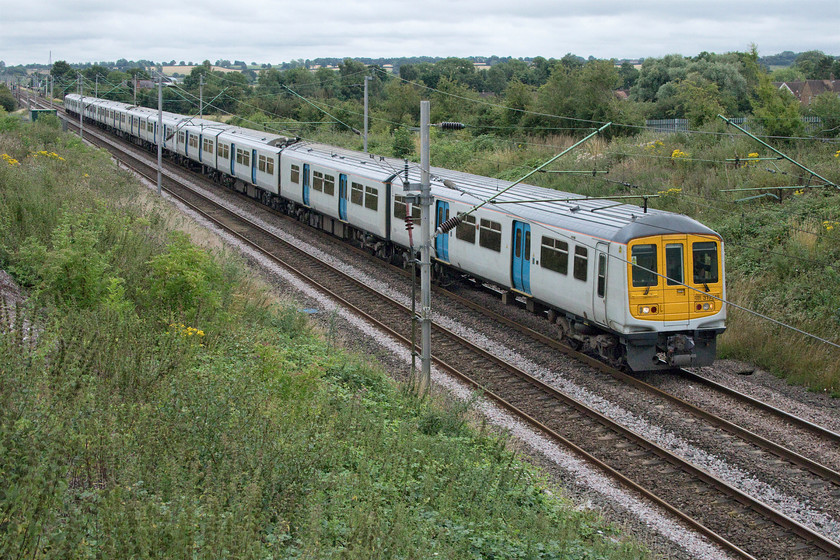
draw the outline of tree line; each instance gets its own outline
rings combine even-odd
[[[432,99],[432,121],[455,120],[468,124],[478,134],[541,136],[587,130],[608,121],[628,126],[611,128],[611,134],[634,134],[646,119],[686,118],[695,129],[716,126],[716,116],[751,117],[764,134],[795,137],[804,133],[801,115],[820,116],[825,126],[822,135],[835,138],[840,130],[840,97],[831,91],[818,96],[809,107],[801,107],[797,100],[771,83],[777,81],[797,79],[826,79],[840,75],[840,61],[817,50],[799,54],[791,67],[769,72],[753,47],[750,51],[719,54],[704,52],[691,58],[677,54],[645,59],[641,65],[581,57],[569,53],[561,58],[497,59],[488,67],[477,68],[471,59],[451,57],[435,61],[402,62],[394,74],[379,64],[368,64],[356,59],[343,59],[332,68],[309,69],[304,65],[265,68],[247,73],[217,71],[207,60],[192,69],[178,88],[166,88],[165,97],[166,110],[189,114],[198,114],[199,83],[203,81],[203,101],[210,104],[204,112],[231,112],[270,126],[296,126],[302,131],[323,125],[360,129],[365,76],[369,76],[368,89],[373,126],[395,129],[418,124],[420,99]],[[95,64],[79,70],[60,60],[53,65],[52,75],[65,91],[74,91],[78,73],[82,73],[88,86],[99,79],[99,95],[128,102],[132,101],[131,80],[150,78],[148,70],[139,66],[115,69]],[[138,104],[157,106],[157,91],[141,90],[137,95]]]

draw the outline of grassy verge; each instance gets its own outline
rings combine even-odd
[[[49,118],[29,127],[0,116],[0,267],[9,271],[31,294],[26,314],[35,328],[25,329],[7,313],[0,328],[0,558],[642,558],[646,553],[588,512],[578,511],[549,488],[537,470],[518,460],[499,437],[465,426],[463,410],[415,400],[371,364],[333,348],[316,334],[293,305],[276,302],[234,255],[198,248],[179,228],[180,222],[127,174],[112,167],[107,156],[50,127]]]

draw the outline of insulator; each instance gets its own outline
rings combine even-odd
[[[457,226],[463,222],[463,214],[459,214],[445,221],[438,226],[436,233],[441,234],[447,233]]]
[[[444,130],[460,130],[465,128],[467,126],[463,123],[457,122],[441,122],[438,126]]]
[[[411,216],[406,216],[405,223],[405,229],[408,231],[412,231],[414,227],[414,225],[413,220]]]

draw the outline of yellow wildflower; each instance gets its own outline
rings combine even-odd
[[[688,154],[678,148],[674,149],[670,157],[673,159],[687,158]]]
[[[832,231],[835,227],[840,226],[840,222],[826,220],[822,222],[823,227],[828,231]]]
[[[8,154],[4,153],[1,157],[5,161],[11,166],[15,165],[19,165],[19,161],[15,159],[8,155]]]

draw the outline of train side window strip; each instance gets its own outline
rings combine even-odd
[[[542,267],[560,274],[568,275],[568,243],[554,238],[543,236],[541,245],[540,260]]]
[[[598,257],[597,285],[597,296],[603,298],[605,295],[606,273],[607,260],[605,254],[599,254]]]
[[[574,264],[573,277],[582,281],[587,281],[588,250],[585,247],[577,246],[575,248]]]
[[[372,187],[366,186],[365,189],[365,197],[364,204],[365,208],[375,211],[378,211],[378,190]]]
[[[321,192],[323,191],[324,177],[324,173],[317,171],[313,171],[312,188],[313,190]]]
[[[479,233],[479,246],[499,252],[501,252],[501,224],[493,221],[481,218],[480,222]]]
[[[351,203],[358,205],[363,205],[364,199],[364,189],[363,185],[353,182],[351,186]]]
[[[399,219],[404,220],[407,216],[406,208],[405,197],[398,195],[394,195],[393,217]]]
[[[300,180],[300,165],[292,164],[290,168],[290,180],[292,183],[299,184]]]
[[[476,218],[472,215],[467,215],[462,217],[462,221],[456,228],[456,237],[458,240],[467,242],[471,244],[475,244],[476,232]]]

